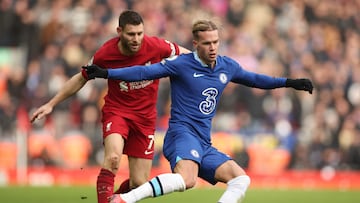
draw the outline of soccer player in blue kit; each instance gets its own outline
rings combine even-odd
[[[169,122],[169,126],[164,139],[163,152],[170,164],[173,173],[161,174],[135,189],[125,194],[114,194],[110,200],[111,203],[131,203],[150,197],[156,197],[176,191],[183,191],[195,186],[198,176],[213,185],[219,182],[227,183],[227,188],[218,201],[222,203],[236,203],[243,198],[250,183],[250,178],[240,166],[227,155],[214,148],[211,143],[211,123],[216,111],[218,101],[224,89],[229,82],[233,82],[251,87],[265,89],[271,89],[283,87],[291,87],[298,90],[303,90],[312,93],[313,85],[309,79],[293,79],[269,76],[246,71],[235,61],[227,56],[218,56],[219,39],[218,28],[214,22],[206,20],[202,20],[194,23],[192,31],[193,37],[194,52],[177,56],[164,60],[160,63],[147,66],[134,66],[130,68],[110,69],[114,67],[100,67],[93,65],[83,67],[88,75],[89,79],[99,78],[118,79],[130,81],[150,80],[165,77],[170,77],[171,85],[171,116]]]

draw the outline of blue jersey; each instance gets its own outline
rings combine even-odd
[[[215,114],[218,102],[224,89],[229,82],[232,82],[252,87],[264,89],[272,89],[285,86],[286,78],[277,78],[265,75],[255,73],[244,70],[237,62],[230,58],[225,56],[218,56],[216,60],[216,64],[214,68],[210,68],[200,60],[196,52],[185,54],[166,59],[159,63],[147,66],[134,66],[130,68],[114,69],[108,69],[108,79],[118,79],[128,81],[150,80],[165,77],[170,77],[171,85],[171,116],[169,122],[169,131],[173,125],[179,124],[198,135],[202,141],[202,143],[211,144],[210,132],[212,119]]]

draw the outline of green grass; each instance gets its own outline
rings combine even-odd
[[[0,187],[0,202],[3,203],[91,203],[96,203],[96,196],[95,187]],[[243,203],[351,203],[360,202],[360,191],[358,190],[349,191],[327,190],[302,190],[254,189],[250,188]],[[217,202],[224,190],[222,189],[217,189],[194,189],[180,193],[175,193],[158,198],[144,200],[140,203],[190,203],[206,203]]]

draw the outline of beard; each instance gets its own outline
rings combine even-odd
[[[132,43],[128,41],[120,40],[121,45],[123,49],[126,53],[131,54],[131,55],[136,53],[140,50],[141,46],[141,43]]]

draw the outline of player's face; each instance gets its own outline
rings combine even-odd
[[[209,31],[199,32],[198,35],[199,36],[198,40],[193,40],[193,44],[201,60],[212,67],[215,65],[216,58],[219,45],[219,41],[218,30],[212,30],[214,31]]]
[[[140,50],[143,38],[144,38],[144,28],[143,24],[135,25],[127,24],[123,29],[120,27],[117,28],[117,31],[121,40],[120,41],[120,49],[124,55],[130,55],[134,54]]]

